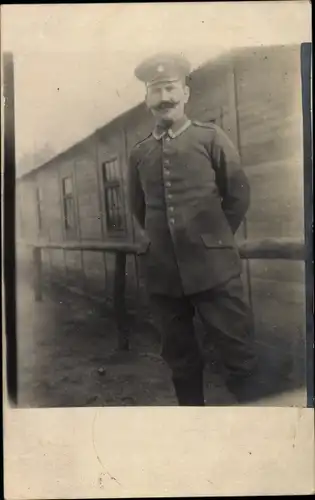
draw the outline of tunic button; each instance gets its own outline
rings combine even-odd
[[[166,175],[170,175],[170,171],[169,170],[165,168],[165,170],[164,170]]]
[[[171,187],[171,183],[168,181],[165,183],[166,187]]]
[[[174,211],[174,207],[172,206],[170,206],[169,209],[172,213]]]
[[[165,165],[169,165],[169,160],[167,159],[165,159],[164,162]]]
[[[175,221],[174,218],[170,218],[169,221],[171,224],[174,224]]]
[[[170,199],[172,199],[173,195],[172,197],[172,194],[168,194],[167,197]]]

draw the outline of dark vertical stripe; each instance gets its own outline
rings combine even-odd
[[[114,210],[115,228],[116,230],[119,229],[119,218],[118,199],[118,191],[117,187],[114,187],[113,190],[113,200]]]
[[[110,225],[111,229],[113,229],[113,220],[114,216],[113,203],[113,189],[111,186],[109,189],[109,207]]]
[[[112,220],[114,228],[115,229],[119,228],[118,227],[118,221],[117,202],[117,189],[114,187],[112,187],[112,205],[113,215]]]
[[[73,179],[73,184],[72,189],[75,207],[75,212],[76,217],[75,218],[77,223],[75,226],[75,230],[77,238],[81,243],[82,241],[81,217],[80,210],[80,204],[79,197],[80,193],[79,186],[77,171],[78,168],[76,160],[74,160],[72,165]],[[85,272],[84,257],[84,251],[81,249],[80,254],[81,272],[82,284],[84,291],[87,291],[87,277]]]
[[[236,126],[237,142],[237,146],[239,153],[241,160],[242,158],[242,153],[241,134],[240,130],[239,107],[239,99],[237,85],[237,75],[235,66],[233,66],[233,77],[234,85],[235,105]],[[254,329],[255,327],[255,321],[254,308],[252,294],[251,276],[250,267],[250,262],[248,258],[245,261],[246,270],[246,274],[248,293],[249,302],[251,313],[251,318]],[[248,237],[247,219],[245,215],[243,223],[243,229],[244,239],[247,241]]]
[[[16,176],[15,151],[15,125],[14,92],[14,66],[13,55],[10,53],[3,53],[3,71],[4,111],[4,244],[4,260],[5,264],[4,273],[5,295],[5,306],[6,322],[5,326],[6,340],[6,359],[7,365],[6,369],[8,396],[11,403],[17,405],[18,400],[17,342],[16,319],[16,284],[15,239],[15,180]]]
[[[119,171],[121,180],[122,196],[122,227],[128,238],[130,234],[130,228],[128,222],[128,217],[127,213],[128,209],[128,199],[127,184],[125,181],[128,175],[128,163],[127,142],[127,138],[126,133],[124,127],[122,127],[121,132],[122,146],[123,144],[121,158],[119,166],[120,167]]]
[[[61,165],[57,164],[58,188],[59,197],[60,215],[62,241],[66,241],[68,236],[67,234],[66,221],[66,211],[64,195],[64,180]],[[59,280],[59,274],[61,271],[60,265],[57,264],[58,254],[60,255],[62,252],[63,262],[63,266],[67,284],[68,275],[67,260],[66,249],[59,250],[61,251],[56,250],[52,250],[53,255],[55,256],[54,273],[58,275],[58,282]]]
[[[98,135],[96,135],[95,142],[95,167],[97,183],[97,196],[99,216],[101,227],[101,239],[105,241],[105,234],[106,236],[105,227],[105,223],[103,211],[103,204],[105,195],[104,190],[104,164],[100,164],[99,153],[99,140]],[[102,252],[102,256],[104,272],[104,290],[106,295],[107,283],[107,272],[106,259],[105,252]]]
[[[107,210],[108,228],[111,229],[112,229],[112,197],[111,188],[109,187],[106,188],[107,198]]]
[[[305,270],[305,297],[306,309],[305,313],[306,331],[306,372],[307,394],[307,407],[314,407],[314,323],[312,311],[313,309],[313,285],[314,281],[313,254],[313,234],[312,187],[312,133],[311,110],[311,66],[312,46],[309,42],[301,45],[301,71],[302,93],[303,131],[304,180],[304,221],[306,253]]]
[[[120,192],[120,188],[119,186],[115,188],[115,201],[116,215],[116,219],[117,229],[121,229],[121,205]]]
[[[123,220],[122,213],[123,209],[122,196],[122,187],[118,186],[117,189],[117,209],[118,219],[119,229],[123,229]]]
[[[220,111],[219,115],[220,117],[220,126],[223,130],[223,117],[224,111],[223,113],[223,108],[221,105],[219,109]]]

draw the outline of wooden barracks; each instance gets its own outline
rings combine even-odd
[[[186,112],[190,118],[205,121],[214,121],[223,128],[238,147],[251,185],[251,207],[248,213],[246,227],[240,227],[238,238],[289,237],[303,238],[304,231],[303,212],[303,169],[300,64],[300,46],[281,46],[238,50],[206,64],[191,74],[191,98]],[[133,242],[137,237],[127,206],[127,161],[131,146],[150,133],[154,123],[143,102],[114,119],[83,140],[17,180],[17,249],[18,261],[28,261],[29,252],[23,243],[75,241],[83,242],[108,241],[122,241]],[[274,323],[285,330],[286,313],[291,306],[301,319],[302,324],[304,269],[304,262],[261,260],[249,263],[250,283],[255,319],[271,327]],[[92,296],[112,297],[114,258],[113,253],[51,249],[43,251],[43,268],[50,278],[85,291]],[[128,255],[126,273],[127,296],[138,297],[139,281],[136,256]],[[272,300],[278,303],[277,322],[270,307]],[[300,326],[290,324],[291,330]],[[283,319],[278,313],[283,310]]]

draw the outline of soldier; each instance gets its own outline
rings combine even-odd
[[[162,342],[162,356],[171,370],[174,387],[179,405],[204,405],[203,378],[204,363],[193,328],[193,318],[195,309],[199,314],[206,332],[216,344],[227,372],[226,384],[240,401],[246,401],[251,373],[256,365],[248,312],[241,279],[241,262],[235,242],[234,235],[248,210],[250,193],[248,181],[241,167],[238,153],[226,134],[217,125],[190,120],[185,113],[185,106],[189,98],[189,88],[185,82],[191,70],[188,61],[181,56],[169,54],[159,54],[146,60],[136,68],[135,75],[146,85],[146,103],[156,119],[156,126],[149,136],[135,145],[130,154],[129,175],[130,208],[134,217],[142,229],[142,235],[139,256],[144,272],[151,303],[160,327]]]

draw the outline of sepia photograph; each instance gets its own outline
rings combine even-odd
[[[142,25],[138,4],[126,6],[101,6],[101,11],[112,16],[112,26],[104,23],[102,36],[91,38],[89,46],[78,43],[81,21],[90,22],[78,6],[77,32],[64,41],[63,51],[57,51],[58,35],[66,30],[70,18],[53,16],[55,6],[29,6],[29,24],[33,18],[37,31],[32,42],[22,43],[19,32],[32,27],[6,9],[4,36],[7,52],[3,53],[6,103],[11,103],[15,180],[15,254],[17,407],[24,408],[131,406],[242,406],[307,407],[307,310],[305,256],[305,164],[302,91],[302,44],[297,42],[256,44],[244,38],[237,47],[220,29],[203,30],[203,19],[196,10],[191,22],[200,23],[200,31],[188,32],[189,19],[185,17],[182,28],[177,15],[170,40],[161,33],[162,22],[171,31],[173,16],[181,7],[170,4],[151,11],[151,24]],[[157,24],[153,12],[159,15],[159,31],[149,36]],[[94,31],[102,33],[102,19]],[[128,28],[123,32],[118,30],[119,22]]]
[[[314,493],[314,345],[313,302],[312,84],[311,3],[299,1],[1,5],[3,261],[3,309],[4,497],[9,499],[124,498],[278,495]]]

